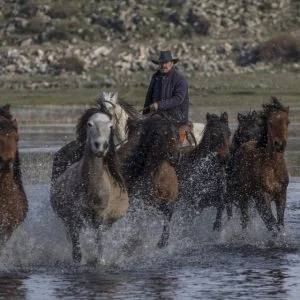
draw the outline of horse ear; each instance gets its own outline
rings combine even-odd
[[[118,92],[114,92],[116,93],[112,93],[111,99],[114,104],[118,103],[117,102],[118,96]]]
[[[225,112],[221,114],[221,119],[224,123],[228,124],[228,116],[227,112]]]
[[[237,118],[238,122],[242,122],[243,120],[243,115],[240,113],[238,113]]]
[[[209,120],[211,116],[210,113],[206,113],[206,120]]]
[[[11,105],[7,104],[3,106],[3,110],[7,112],[9,115],[10,113],[10,111]]]

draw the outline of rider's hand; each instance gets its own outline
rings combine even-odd
[[[151,104],[150,107],[150,111],[154,111],[158,110],[158,104],[159,103],[155,102]]]

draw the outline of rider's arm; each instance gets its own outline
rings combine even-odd
[[[174,90],[172,94],[172,97],[169,98],[158,102],[158,110],[167,110],[172,109],[182,104],[187,98],[188,88],[188,84],[184,77],[182,79],[178,81],[175,85]]]

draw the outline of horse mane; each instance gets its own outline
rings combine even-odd
[[[143,174],[144,170],[150,167],[148,163],[148,158],[151,157],[151,169],[155,169],[163,160],[168,160],[167,142],[165,138],[160,138],[165,127],[167,130],[172,129],[171,127],[173,123],[167,120],[163,119],[153,119],[149,118],[137,122],[132,125],[139,126],[140,131],[140,137],[138,142],[136,146],[132,149],[131,154],[128,158],[124,165],[124,169],[126,173],[126,177],[130,179],[138,177]]]
[[[0,116],[2,116],[10,120],[12,120],[13,116],[11,114],[9,109],[10,107],[10,105],[6,105],[2,107],[0,107]]]
[[[107,165],[107,166],[109,173],[116,184],[118,184],[122,191],[126,191],[126,186],[125,181],[121,173],[121,165],[115,150],[116,150],[114,143],[114,132],[112,128],[109,140],[109,148],[108,152],[104,158],[104,164]]]
[[[266,115],[267,115],[272,112],[281,110],[285,112],[288,112],[288,108],[283,106],[277,98],[278,97],[272,96],[271,97],[270,102],[263,105],[263,110]]]
[[[252,125],[256,123],[257,123],[257,126],[262,127],[262,121],[261,117],[262,117],[261,113],[254,110],[251,110],[247,113],[243,114],[239,113],[238,117],[239,121],[238,126],[236,130],[232,139],[231,145],[231,149],[237,149],[243,142],[241,134],[239,130],[247,123],[247,125]],[[259,133],[255,132],[254,133],[258,135],[254,137],[251,137],[257,140],[261,139],[260,138],[262,129],[258,130],[260,131]]]
[[[130,119],[139,120],[143,119],[143,115],[131,104],[126,101],[127,100],[122,99],[118,99],[117,102],[121,107],[126,112]]]
[[[200,157],[207,154],[207,152],[209,149],[208,147],[211,141],[210,134],[212,130],[212,128],[219,128],[223,127],[222,116],[218,116],[217,114],[207,114],[207,122],[203,130],[203,137],[200,143],[191,151],[189,155],[189,159],[192,161],[198,157]]]
[[[19,152],[17,149],[16,158],[14,162],[13,168],[14,174],[14,178],[15,182],[19,185],[20,189],[25,193],[22,181],[22,177],[21,166]]]
[[[107,101],[103,93],[96,98],[94,107],[88,108],[78,120],[76,127],[76,139],[79,143],[81,145],[85,143],[86,137],[86,125],[89,118],[94,114],[98,112],[103,113],[107,115],[111,118],[113,117],[107,108],[105,101]],[[136,120],[140,120],[144,117],[143,116],[134,106],[123,99],[118,99],[117,102],[121,107],[126,112],[130,119]]]
[[[87,123],[90,117],[96,113],[103,113],[109,116],[110,120],[112,117],[111,113],[108,110],[103,101],[103,98],[99,97],[95,100],[95,106],[87,109],[83,114],[78,120],[76,127],[76,139],[79,143],[81,145],[85,143],[87,137],[86,134],[86,129]]]
[[[268,137],[268,124],[267,124],[270,114],[277,111],[281,111],[288,112],[288,107],[284,107],[277,98],[277,97],[272,96],[269,103],[263,104],[262,121],[263,119],[262,132],[261,137],[257,144],[258,147],[264,147],[267,145]]]

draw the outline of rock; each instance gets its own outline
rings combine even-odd
[[[29,38],[24,40],[20,43],[21,48],[22,47],[27,47],[31,45],[32,45],[33,41],[32,38]]]

